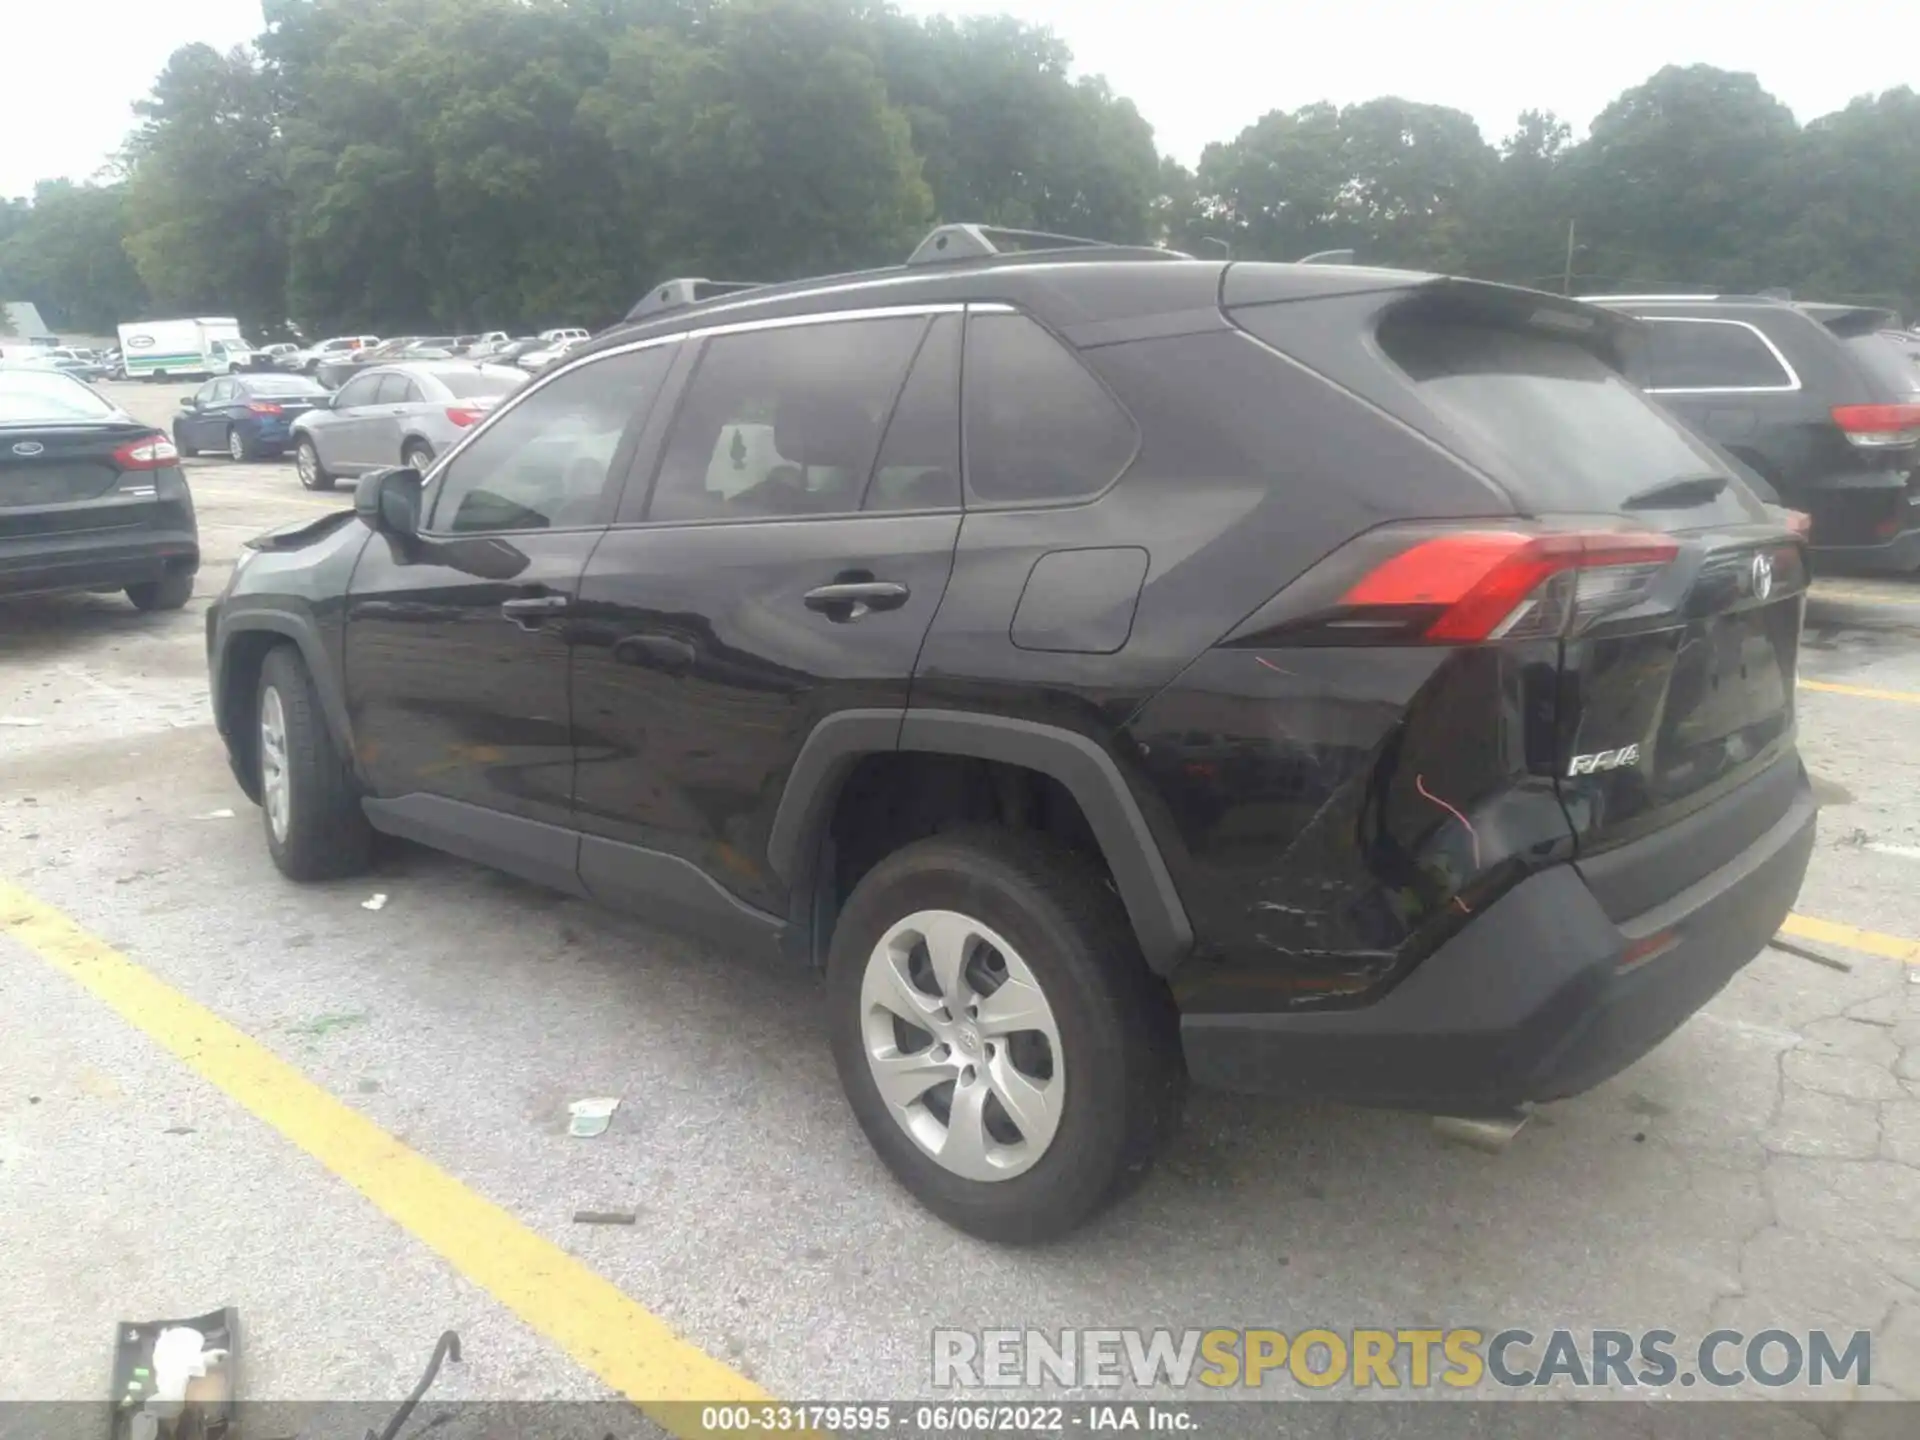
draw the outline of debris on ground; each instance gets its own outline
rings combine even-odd
[[[287,1026],[289,1033],[309,1037],[321,1037],[335,1030],[363,1023],[368,1019],[368,1011],[338,1012],[321,1014],[310,1020]]]
[[[579,1210],[573,1214],[574,1223],[592,1225],[631,1226],[637,1224],[637,1212],[629,1211],[609,1211]]]
[[[237,1311],[230,1307],[189,1319],[119,1323],[111,1382],[114,1411],[110,1432],[115,1440],[154,1440],[159,1434],[186,1433],[181,1419],[190,1408],[194,1415],[190,1433],[222,1438],[231,1430],[238,1331]]]
[[[27,728],[40,726],[43,722],[37,718],[0,716],[0,726]]]
[[[234,818],[235,814],[234,810],[230,808],[219,808],[193,817],[198,820],[213,820]]]
[[[618,1097],[595,1097],[572,1102],[568,1108],[570,1116],[569,1134],[577,1138],[593,1138],[605,1133],[609,1127],[612,1115],[620,1102]]]
[[[361,908],[371,911],[378,911],[384,908],[388,901],[388,895],[384,892],[376,892],[363,902]]]
[[[1847,973],[1851,972],[1852,966],[1848,963],[1787,941],[1776,934],[1769,943],[1773,948],[1831,969]]]

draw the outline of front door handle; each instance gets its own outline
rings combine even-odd
[[[512,598],[501,603],[501,613],[522,628],[531,631],[538,630],[544,618],[566,611],[571,605],[571,597],[560,593]]]
[[[896,609],[905,604],[911,594],[907,585],[896,582],[871,581],[838,582],[818,587],[806,593],[803,599],[808,608],[824,614],[834,622],[845,622],[859,619],[871,611]]]

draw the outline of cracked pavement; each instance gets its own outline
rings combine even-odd
[[[1421,1326],[1668,1328],[1687,1346],[1712,1329],[1873,1332],[1872,1397],[1920,1396],[1920,966],[1817,944],[1765,952],[1693,1021],[1638,1065],[1588,1095],[1544,1108],[1499,1157],[1443,1144],[1418,1117],[1199,1093],[1182,1135],[1141,1193],[1065,1244],[1000,1251],[949,1232],[891,1185],[844,1108],[821,1033],[818,989],[808,976],[719,952],[443,856],[406,851],[369,880],[295,888],[271,871],[253,809],[233,784],[206,710],[202,610],[247,534],[319,508],[287,465],[206,460],[190,464],[209,560],[185,614],[142,618],[114,596],[0,606],[0,720],[0,765],[0,870],[598,1271],[701,1347],[775,1392],[795,1398],[925,1396],[932,1328]],[[96,1396],[115,1320],[239,1304],[248,1323],[248,1390],[262,1399],[404,1394],[441,1329],[460,1328],[469,1358],[435,1386],[445,1397],[600,1397],[600,1384],[330,1175],[16,943],[0,938],[0,1242],[3,1399]],[[1920,938],[1920,704],[1803,692],[1802,747],[1826,809],[1800,912],[1896,936]],[[1834,579],[1809,610],[1805,677],[1920,696],[1920,581]],[[1740,1434],[1891,1436],[1894,1413],[1742,1409]],[[1568,1421],[1567,1434],[1722,1434],[1691,1405]],[[565,1136],[569,1100],[621,1095],[610,1131],[592,1142]],[[1831,1401],[1836,1390],[1748,1385],[1740,1397]],[[121,387],[151,419],[171,412],[174,389]],[[576,1226],[575,1209],[635,1209],[634,1227]]]

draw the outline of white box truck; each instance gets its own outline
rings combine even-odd
[[[198,379],[231,373],[237,363],[244,364],[252,349],[243,338],[237,320],[229,316],[122,323],[117,330],[128,379]]]

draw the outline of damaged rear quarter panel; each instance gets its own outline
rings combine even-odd
[[[1572,833],[1554,790],[1552,725],[1557,643],[1498,647],[1212,649],[1132,718],[1127,735],[1162,813],[1178,834],[1168,861],[1196,930],[1196,953],[1173,977],[1183,1010],[1192,1013],[1360,1004],[1374,998],[1521,876],[1572,854]]]

